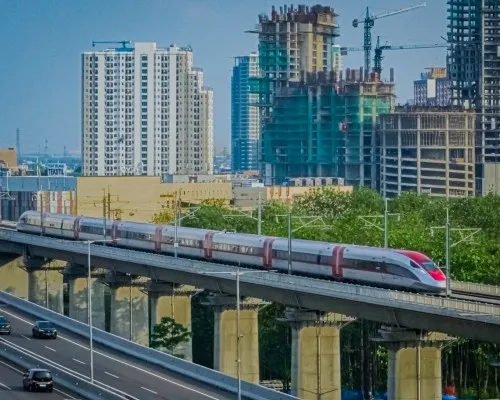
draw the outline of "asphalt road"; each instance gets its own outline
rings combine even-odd
[[[22,383],[23,376],[22,375],[23,371],[16,366],[14,366],[7,362],[0,359],[0,399],[11,399],[15,400],[20,399],[73,399],[77,398],[63,388],[54,387],[54,391],[51,393],[30,393],[23,390]]]
[[[233,400],[235,395],[196,382],[179,374],[172,373],[162,368],[135,359],[98,345],[94,345],[94,379],[99,383],[127,395],[130,399],[151,400],[163,399],[176,400]],[[57,340],[49,339],[38,339],[32,338],[32,327],[35,321],[33,317],[2,304],[0,308],[0,314],[8,318],[11,322],[12,332],[11,336],[1,336],[2,339],[18,345],[40,357],[42,357],[69,369],[74,373],[88,379],[90,375],[90,354],[87,340],[59,328]]]

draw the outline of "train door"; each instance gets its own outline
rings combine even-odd
[[[381,263],[379,263],[380,267],[380,273],[381,273],[384,285],[391,286],[389,287],[397,286],[398,280],[398,276],[393,272],[395,271],[391,271],[390,264],[384,257]]]

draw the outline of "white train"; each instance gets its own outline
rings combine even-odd
[[[446,286],[446,279],[443,273],[429,257],[416,251],[388,249],[295,239],[292,243],[292,274],[349,282],[353,282],[382,287],[438,293],[444,291]],[[179,227],[177,231],[177,256],[268,270],[288,271],[288,240],[284,238],[225,232],[202,229]],[[28,211],[22,214],[17,224],[17,231],[36,234],[73,240],[98,240],[103,238],[105,226],[104,219],[56,214],[44,213],[42,225],[40,212]],[[108,221],[106,227],[106,238],[113,240],[114,246],[168,254],[174,254],[174,226],[120,221]]]

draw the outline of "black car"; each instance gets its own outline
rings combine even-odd
[[[46,391],[53,392],[53,381],[51,372],[49,370],[33,368],[23,374],[23,389],[31,392],[38,391]]]
[[[10,321],[6,318],[4,316],[0,316],[0,333],[2,334],[4,333],[10,335],[11,333],[11,328]]]
[[[57,337],[57,331],[54,325],[48,321],[36,321],[36,322],[32,330],[32,333],[33,337],[38,338],[51,338],[56,339]]]

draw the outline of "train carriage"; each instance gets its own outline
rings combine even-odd
[[[443,292],[446,286],[446,278],[442,272],[429,257],[416,251],[379,248],[294,239],[291,247],[292,273],[294,274],[346,282],[353,282],[382,287],[413,290],[425,292]],[[167,254],[174,254],[175,227],[168,225],[161,225],[121,221],[106,221],[98,218],[78,217],[60,214],[43,213],[43,220],[39,212],[29,211],[22,214],[17,224],[17,229],[22,232],[76,240],[102,240],[104,236],[113,242],[115,246]],[[288,272],[288,240],[283,238],[190,228],[177,227],[177,256],[268,270],[273,269],[284,273]]]

